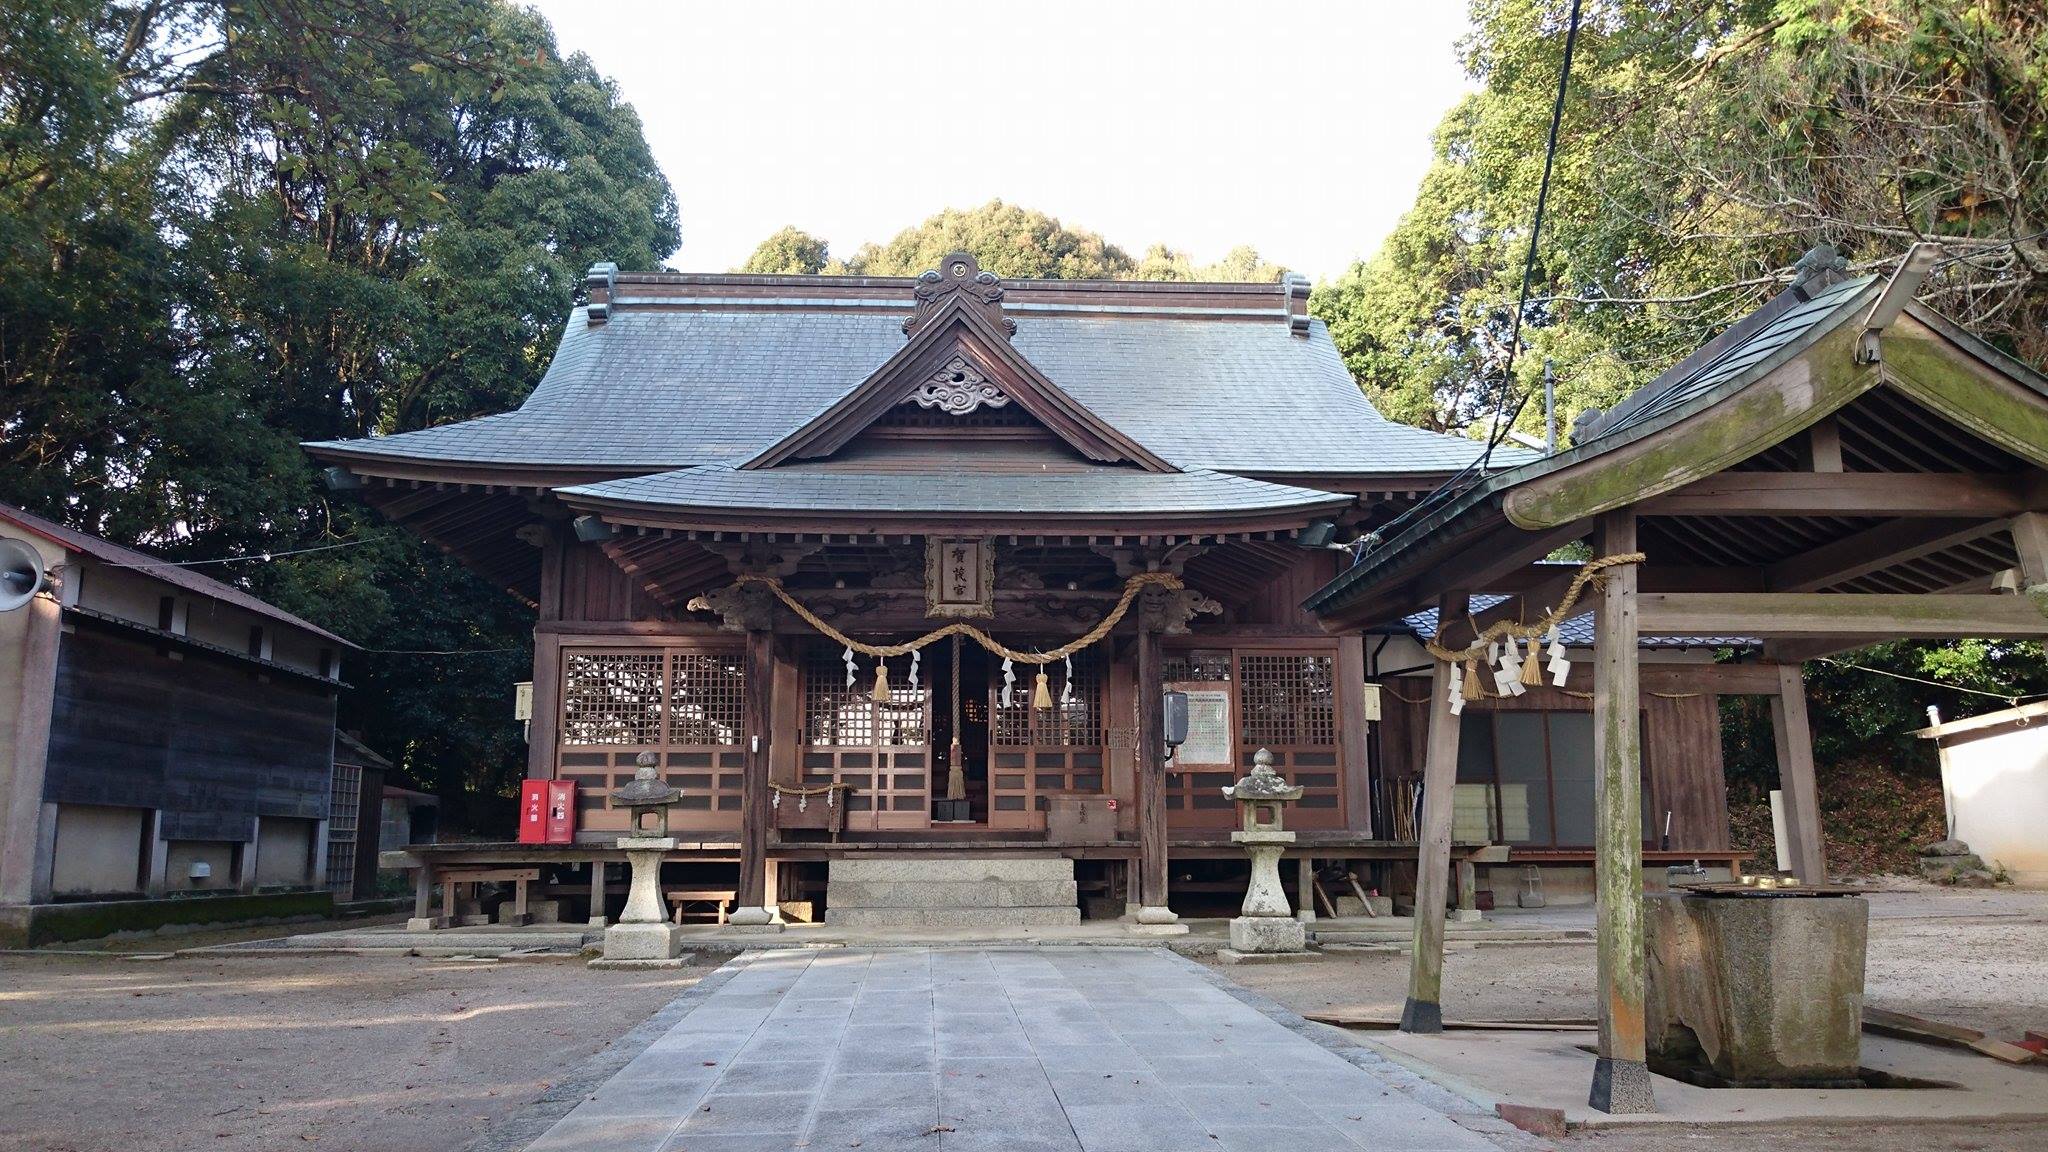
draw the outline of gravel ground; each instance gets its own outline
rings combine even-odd
[[[0,960],[0,1149],[28,1152],[188,1152],[326,1147],[349,1152],[434,1152],[457,1149],[693,984],[709,967],[654,973],[595,971],[567,962],[485,964],[406,958],[316,956],[144,961],[9,955]]]
[[[437,1152],[459,1148],[689,987],[710,968],[654,973],[593,971],[569,962],[483,964],[410,958],[287,956],[151,959],[7,955],[0,965],[0,1150],[31,1152],[263,1151],[319,1145],[354,1152]],[[1868,985],[1873,1003],[2013,1034],[2021,1027],[2048,1028],[2048,893],[1962,893],[1922,889],[1874,896]],[[1629,1152],[1786,1150],[1834,1147],[1885,1152],[1998,1152],[2048,1148],[2048,1130],[2029,1125],[1867,1128],[1804,1126],[1628,1129],[1576,1136],[1566,1143]],[[1592,948],[1579,944],[1454,948],[1446,957],[1446,1013],[1454,1018],[1564,1018],[1592,1014]],[[1397,1015],[1406,990],[1407,958],[1396,952],[1350,952],[1299,965],[1226,968],[1226,975],[1299,1011],[1342,1008]],[[127,942],[121,947],[141,953],[225,940],[214,934]],[[1551,909],[1544,919],[1568,923],[1585,914]]]
[[[1917,886],[1873,893],[1866,985],[1868,1002],[2018,1038],[2022,1029],[2048,1030],[2048,893],[1951,891]],[[1632,1128],[1574,1135],[1564,1145],[1627,1152],[1752,1152],[1835,1147],[1873,1152],[2034,1152],[2048,1148],[2048,1125],[2026,1124],[1864,1127],[1800,1123],[1796,1125]],[[1597,1009],[1591,944],[1453,946],[1444,957],[1444,1013],[1451,1019],[1589,1019]],[[1335,1009],[1398,1017],[1406,992],[1408,957],[1399,952],[1348,952],[1298,965],[1225,967],[1228,976],[1299,1012]],[[1527,920],[1577,927],[1591,925],[1590,911],[1559,909]]]

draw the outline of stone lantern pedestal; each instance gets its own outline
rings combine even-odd
[[[1273,755],[1263,748],[1255,754],[1253,772],[1222,791],[1240,805],[1242,828],[1232,833],[1232,840],[1245,846],[1251,858],[1251,877],[1239,916],[1229,922],[1230,947],[1219,951],[1219,958],[1230,963],[1306,955],[1306,925],[1293,917],[1280,876],[1279,861],[1296,836],[1283,828],[1282,805],[1299,799],[1304,789],[1290,785],[1273,770]]]
[[[604,960],[673,960],[680,954],[680,927],[670,923],[660,889],[659,873],[664,856],[678,845],[673,837],[627,836],[616,842],[628,857],[631,881],[627,901],[619,922],[605,929],[603,955]]]
[[[628,857],[630,879],[628,898],[619,922],[605,930],[603,962],[672,962],[680,955],[680,926],[670,924],[660,886],[660,870],[666,854],[676,848],[678,842],[668,834],[668,808],[680,798],[681,791],[661,780],[652,753],[643,753],[637,758],[635,779],[611,793],[614,803],[629,809],[633,834],[621,837],[616,844]],[[655,826],[648,828],[650,816]]]

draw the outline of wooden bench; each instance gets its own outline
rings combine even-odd
[[[528,906],[529,885],[538,882],[540,875],[539,867],[516,868],[464,867],[437,869],[429,864],[421,867],[416,881],[415,918],[434,921],[436,927],[454,926],[457,922],[458,890],[461,886],[483,883],[509,882],[514,885],[514,914],[504,923],[524,925],[530,921]],[[431,918],[430,888],[437,882],[442,885],[442,917]]]
[[[1754,858],[1755,853],[1734,850],[1660,849],[1645,849],[1642,853],[1642,860],[1646,870],[1699,861],[1702,865],[1723,867],[1729,870],[1731,879],[1739,880],[1743,873],[1743,864]],[[1555,849],[1511,847],[1507,862],[1511,864],[1592,864],[1596,856],[1591,849]]]
[[[682,924],[686,905],[693,903],[712,903],[715,907],[716,922],[721,925],[726,923],[730,905],[736,900],[736,890],[708,889],[667,889],[663,894],[674,907],[673,916],[675,924]]]

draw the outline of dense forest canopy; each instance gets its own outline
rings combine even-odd
[[[1610,404],[1784,287],[1800,254],[1819,242],[1835,245],[1855,271],[1887,271],[1913,241],[1940,240],[1950,257],[1929,283],[1927,302],[2036,367],[2048,360],[2048,7],[2018,0],[1594,0],[1585,4],[1514,390],[1529,390],[1552,363],[1565,413]],[[1462,58],[1478,89],[1446,113],[1435,132],[1435,158],[1408,213],[1377,254],[1319,288],[1315,300],[1361,384],[1390,416],[1442,430],[1461,430],[1496,409],[1561,60],[1570,0],[1475,0]],[[1528,409],[1521,427],[1540,434],[1541,410]]]
[[[249,555],[350,541],[350,548],[211,569],[371,648],[408,651],[351,659],[342,720],[451,796],[501,793],[524,761],[505,686],[526,676],[531,619],[513,602],[356,503],[326,498],[299,440],[398,431],[516,406],[538,378],[585,268],[600,257],[655,268],[679,243],[675,204],[632,111],[585,57],[561,58],[543,20],[495,0],[9,0],[0,58],[0,499],[176,559]]]

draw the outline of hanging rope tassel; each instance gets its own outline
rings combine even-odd
[[[1065,672],[1062,689],[1058,702],[1063,707],[1071,706],[1074,702],[1073,693],[1074,673],[1071,656],[1064,660]]]
[[[1477,659],[1466,661],[1462,690],[1463,697],[1467,700],[1478,700],[1486,698],[1478,670],[1479,664]]]
[[[1538,658],[1538,646],[1532,637],[1529,644],[1526,658],[1521,668],[1520,683],[1526,686],[1540,686],[1543,682],[1543,670]]]
[[[1012,706],[1014,685],[1016,677],[1012,660],[1006,656],[1002,664],[1003,684],[1000,692],[999,699],[1002,707],[1007,708]]]
[[[891,701],[891,694],[888,684],[886,662],[878,658],[876,668],[876,674],[873,688],[871,692],[871,700],[878,704],[885,704]]]
[[[1049,689],[1049,675],[1041,669],[1035,675],[1032,699],[1032,707],[1037,710],[1051,710],[1053,703]]]

